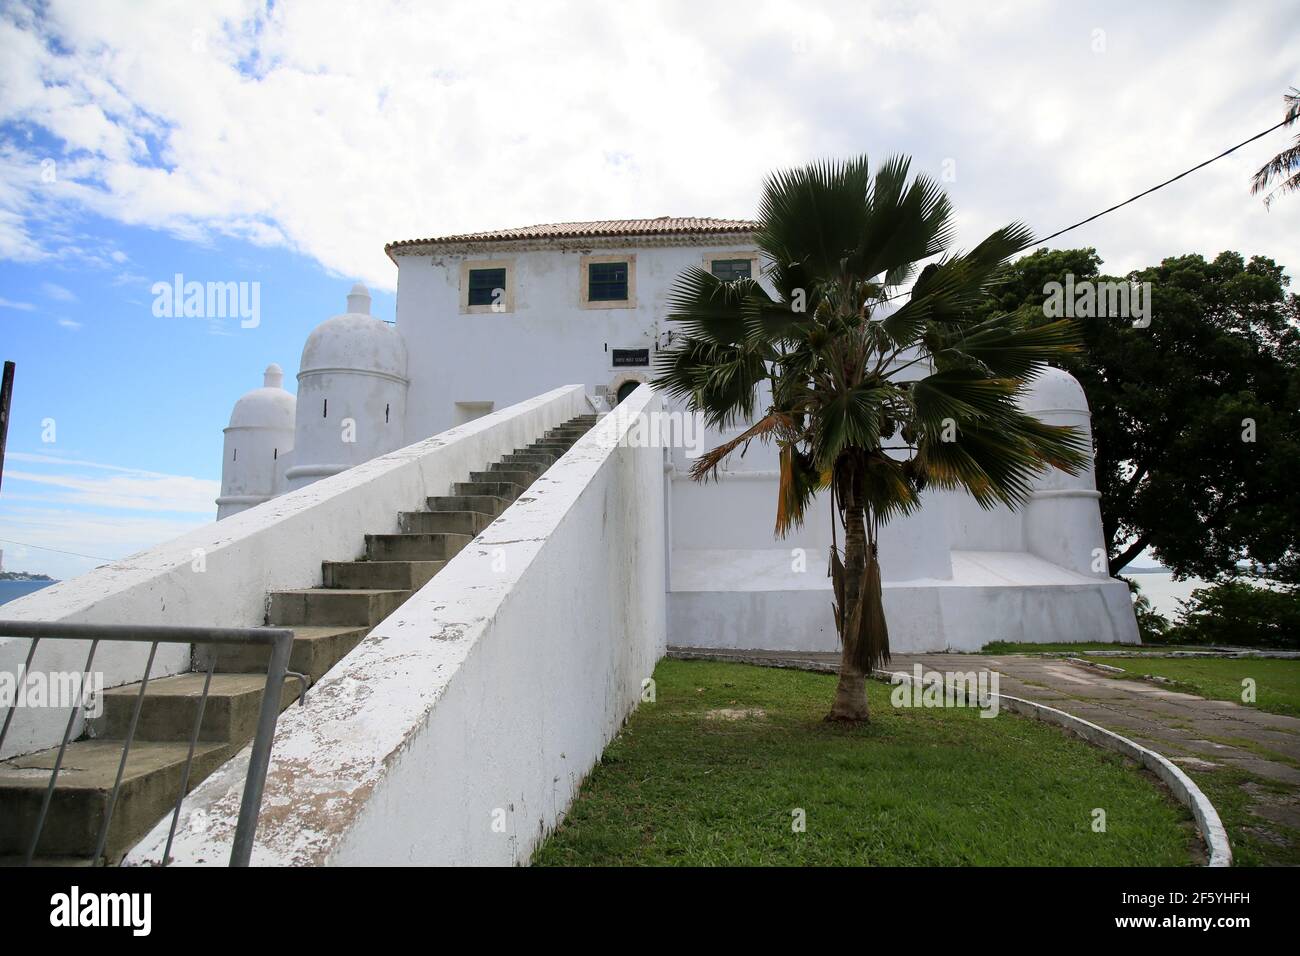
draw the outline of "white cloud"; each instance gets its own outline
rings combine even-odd
[[[0,308],[4,308],[22,311],[35,311],[34,304],[25,302],[13,301],[0,297]]]
[[[944,158],[957,161],[953,193],[965,246],[1009,219],[1024,218],[1044,234],[1112,204],[1277,121],[1300,54],[1300,13],[1278,9],[1261,18],[1210,5],[1110,3],[1079,9],[1073,5],[724,2],[447,4],[279,2],[89,4],[52,0],[39,15],[15,6],[0,21],[0,119],[16,130],[39,129],[63,142],[54,156],[19,135],[0,145],[0,256],[24,261],[89,254],[110,265],[115,258],[77,234],[77,216],[86,212],[200,241],[217,233],[303,252],[330,270],[392,289],[397,273],[381,252],[385,240],[546,221],[627,216],[752,214],[763,178],[771,169],[825,155],[912,153],[918,167],[938,172]],[[1058,243],[1096,245],[1113,270],[1149,264],[1168,254],[1234,248],[1300,265],[1300,233],[1285,199],[1270,213],[1247,193],[1248,175],[1286,140],[1281,133]]]
[[[9,569],[45,572],[59,578],[75,576],[109,560],[116,560],[177,536],[214,519],[219,482],[155,472],[58,455],[14,451],[8,455],[0,508],[0,546],[5,552],[5,564]]]
[[[61,455],[24,452],[14,451],[7,454],[7,460],[14,461],[20,461],[32,464],[48,464],[66,467],[95,469],[155,477],[167,477],[162,473],[143,471],[139,469],[66,457]]]
[[[163,512],[209,513],[214,511],[219,486],[217,482],[179,476],[165,479],[131,478],[125,477],[91,480],[60,476],[50,476],[15,471],[5,474],[6,482],[28,482],[67,490],[58,500],[71,505],[86,505],[98,507]]]
[[[94,513],[48,505],[33,507],[14,504],[12,499],[29,500],[6,494],[11,500],[5,507],[0,541],[6,569],[47,573],[56,578],[74,577],[108,561],[120,559],[181,535],[207,522],[197,519],[169,518],[131,514]]]
[[[83,327],[83,324],[74,320],[66,318],[59,318],[56,323],[61,327],[74,331],[78,330]]]
[[[68,303],[77,301],[76,295],[71,291],[64,287],[51,282],[43,282],[41,285],[41,290],[47,297],[56,301]]]
[[[82,506],[119,510],[211,514],[215,512],[215,499],[219,491],[219,482],[207,479],[156,473],[94,463],[59,459],[55,457],[13,453],[11,461],[54,466],[37,470],[6,469],[4,476],[6,496],[11,492],[31,494],[31,485],[53,494],[48,500],[67,506]]]

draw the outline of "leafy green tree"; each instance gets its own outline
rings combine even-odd
[[[1121,317],[1078,319],[1085,349],[1060,361],[1082,383],[1091,405],[1095,462],[1111,574],[1116,574],[1147,547],[1176,574],[1214,579],[1248,566],[1252,572],[1294,584],[1300,579],[1300,497],[1294,493],[1300,460],[1300,302],[1286,291],[1288,279],[1273,260],[1224,252],[1210,262],[1198,255],[1177,256],[1117,280],[1151,284],[1150,326],[1142,328]],[[1025,321],[1049,322],[1043,313],[1047,282],[1112,281],[1101,273],[1094,249],[1041,250],[1016,262],[985,308],[988,314],[1017,310]]]
[[[1209,644],[1300,650],[1300,592],[1277,590],[1255,586],[1245,581],[1230,580],[1205,588],[1196,588],[1188,601],[1180,602],[1181,621],[1167,632],[1166,639],[1176,643]]]
[[[1131,578],[1122,578],[1129,587],[1133,597],[1133,605],[1140,638],[1143,644],[1168,643],[1167,637],[1171,625],[1167,618],[1156,611],[1149,597],[1141,593],[1139,585]]]
[[[983,507],[1021,504],[1035,475],[1048,464],[1074,472],[1087,459],[1083,439],[1072,429],[1048,425],[1021,411],[1015,399],[1049,359],[1059,359],[1076,346],[1072,322],[1027,323],[1005,314],[976,315],[993,279],[1030,235],[1020,223],[999,229],[966,254],[948,252],[953,230],[950,203],[939,185],[927,175],[908,180],[909,160],[891,157],[872,175],[864,157],[842,162],[825,162],[773,174],[765,185],[755,235],[774,296],[755,278],[723,281],[696,267],[679,275],[670,297],[670,317],[685,333],[674,348],[660,354],[656,384],[716,425],[754,422],[744,433],[697,460],[693,475],[703,481],[732,452],[756,438],[778,444],[781,475],[775,514],[778,536],[800,523],[816,490],[829,486],[831,506],[844,530],[844,555],[832,547],[831,566],[836,624],[842,647],[839,680],[828,720],[861,721],[868,718],[864,676],[889,658],[877,547],[880,525],[919,506],[922,488],[967,489]]]

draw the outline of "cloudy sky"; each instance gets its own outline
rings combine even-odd
[[[372,284],[379,314],[392,317],[396,271],[381,250],[392,239],[560,220],[678,215],[751,216],[766,172],[821,156],[911,154],[916,168],[946,177],[965,246],[1014,218],[1046,235],[1170,176],[1281,120],[1283,90],[1300,82],[1300,5],[1281,3],[820,3],[756,2],[488,3],[289,2],[121,3],[52,0],[37,6],[0,2],[0,343],[20,367],[0,515],[6,566],[72,574],[212,518],[222,431],[231,403],[277,360],[291,384],[306,331],[341,307],[354,277]],[[1248,175],[1288,140],[1281,130],[1181,182],[1052,244],[1095,246],[1114,273],[1186,252],[1267,254],[1293,270],[1300,265],[1300,198],[1283,198],[1269,210],[1248,194]],[[191,279],[261,283],[261,325],[153,317],[149,287],[180,272]],[[19,547],[13,541],[91,555],[81,558]]]

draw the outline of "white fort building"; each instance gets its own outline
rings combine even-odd
[[[345,312],[323,322],[308,337],[299,362],[296,397],[285,390],[280,366],[267,367],[263,386],[237,400],[225,433],[219,518],[224,518],[569,383],[581,383],[595,411],[607,411],[652,377],[654,354],[671,341],[666,299],[676,277],[690,265],[726,278],[761,274],[750,221],[666,217],[657,219],[568,223],[395,242],[385,249],[398,268],[397,321],[394,325],[372,317],[366,287],[353,286]],[[1090,467],[1073,476],[1054,470],[1041,476],[1022,511],[984,510],[961,492],[929,492],[919,513],[889,525],[882,534],[881,554],[892,649],[897,651],[976,650],[989,641],[1138,641],[1128,587],[1107,575],[1098,495]],[[772,536],[777,486],[776,453],[757,444],[729,461],[716,483],[700,484],[689,479],[690,457],[731,435],[708,433],[664,451],[663,548],[668,643],[685,646],[806,650],[835,650],[830,583],[825,573],[831,521],[826,503],[813,507],[807,525],[784,540]],[[1084,391],[1068,373],[1049,368],[1027,393],[1025,409],[1047,422],[1090,428]],[[604,542],[611,552],[645,546],[629,540]]]
[[[666,299],[677,275],[692,265],[729,277],[759,274],[751,223],[695,218],[564,224],[394,243],[387,249],[398,269],[397,323],[372,317],[367,289],[353,287],[344,313],[326,320],[307,337],[292,395],[279,365],[236,404],[225,432],[218,521],[5,605],[10,630],[29,621],[42,641],[0,636],[0,674],[81,675],[93,655],[99,705],[25,708],[0,737],[0,856],[31,853],[40,858],[210,865],[244,857],[263,865],[521,864],[564,815],[582,781],[645,695],[667,647],[835,651],[831,585],[826,574],[831,521],[826,501],[790,539],[772,538],[778,469],[774,450],[758,445],[732,458],[716,484],[689,480],[690,458],[727,436],[676,431],[677,443],[660,443],[644,423],[681,417],[647,382],[657,350],[670,346]],[[1098,495],[1090,471],[1042,474],[1022,511],[984,511],[963,494],[930,492],[916,516],[889,524],[880,540],[886,609],[894,651],[975,650],[990,641],[1138,640],[1128,588],[1105,573]],[[1025,396],[1026,408],[1046,421],[1089,428],[1085,395],[1070,375],[1049,369]],[[169,628],[160,645],[143,641],[147,625]],[[278,699],[264,697],[289,673]]]

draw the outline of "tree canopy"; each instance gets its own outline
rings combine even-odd
[[[1293,585],[1300,581],[1300,496],[1294,491],[1300,472],[1300,299],[1287,292],[1288,278],[1272,259],[1223,252],[1210,262],[1198,254],[1173,257],[1117,280],[1151,284],[1151,322],[1145,329],[1116,316],[1077,320],[1085,349],[1058,362],[1082,383],[1091,407],[1096,470],[1111,572],[1116,574],[1147,547],[1175,574],[1213,579],[1235,574],[1240,567]],[[984,306],[990,314],[1012,310],[1042,323],[1048,282],[1107,281],[1095,249],[1066,250],[1040,250],[1017,261]]]

